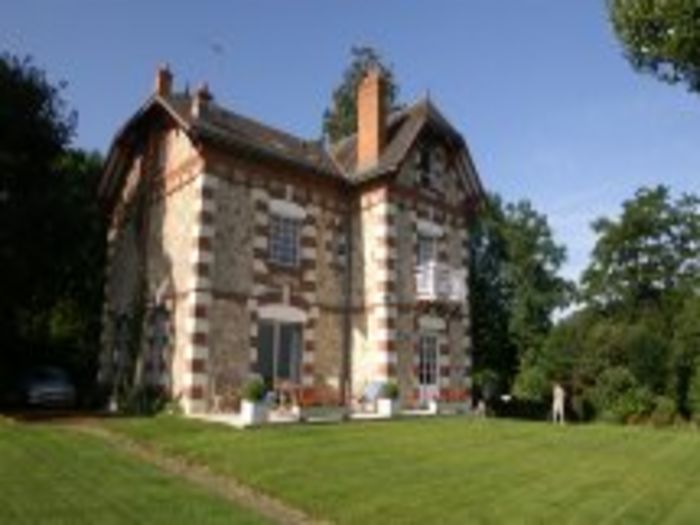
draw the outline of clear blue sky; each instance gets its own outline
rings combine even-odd
[[[67,80],[66,100],[80,113],[76,145],[105,151],[114,132],[150,93],[156,64],[168,60],[180,87],[188,80],[193,86],[206,78],[218,100],[238,111],[306,137],[318,137],[322,111],[347,62],[352,44],[376,45],[395,69],[404,102],[413,100],[429,89],[432,97],[468,140],[485,186],[511,200],[527,198],[548,215],[558,240],[568,246],[567,276],[576,276],[586,263],[594,239],[588,226],[596,216],[616,214],[622,201],[643,184],[667,183],[676,191],[700,191],[700,97],[633,72],[624,60],[608,25],[603,0],[450,0],[345,0],[227,2],[47,0],[6,1],[0,17],[0,49],[34,56],[37,64],[47,69],[52,80]]]

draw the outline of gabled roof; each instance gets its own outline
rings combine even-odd
[[[346,175],[357,181],[364,181],[394,171],[404,159],[421,132],[426,127],[432,127],[442,134],[458,146],[464,146],[464,140],[428,98],[423,98],[414,104],[394,112],[389,116],[387,126],[387,139],[385,147],[377,164],[368,170],[358,172],[356,167],[357,155],[357,137],[355,133],[341,141],[332,149],[332,154]]]
[[[387,126],[387,143],[376,166],[361,172],[356,170],[356,153],[357,136],[353,135],[328,148],[322,141],[311,141],[302,139],[224,108],[212,101],[195,117],[191,111],[192,97],[184,92],[166,96],[153,95],[117,133],[109,153],[100,191],[103,195],[118,182],[111,175],[119,161],[119,146],[131,128],[135,127],[147,114],[159,108],[169,114],[193,140],[215,143],[254,155],[275,159],[313,172],[318,175],[356,184],[389,174],[398,168],[423,130],[429,128],[439,133],[457,148],[463,150],[465,167],[470,175],[471,190],[479,197],[483,194],[478,177],[464,140],[461,135],[447,120],[427,97],[414,104],[394,112],[389,116]]]

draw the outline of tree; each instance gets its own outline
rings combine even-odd
[[[31,59],[2,55],[0,59],[0,236],[0,328],[3,340],[0,350],[0,388],[8,387],[27,368],[37,364],[59,364],[69,369],[81,386],[93,372],[86,368],[94,362],[98,346],[100,305],[102,288],[103,222],[95,197],[101,162],[100,157],[67,150],[75,125],[76,115],[68,110],[61,96],[62,83],[55,87],[47,81],[45,73],[34,65]]]
[[[572,285],[557,275],[565,259],[565,249],[554,242],[551,230],[544,216],[536,212],[528,201],[504,205],[498,196],[491,196],[486,211],[472,230],[470,238],[470,296],[475,354],[475,372],[478,377],[495,377],[498,391],[509,391],[521,362],[528,351],[539,346],[551,328],[553,311],[566,305]]]
[[[552,315],[556,309],[565,307],[570,299],[574,285],[557,275],[566,259],[565,247],[556,243],[546,217],[536,211],[527,200],[505,205],[504,232],[508,248],[505,270],[513,292],[513,299],[510,326],[510,333],[521,350],[537,347],[548,333],[552,326]]]
[[[653,189],[643,188],[637,191],[634,198],[623,203],[623,212],[618,220],[603,218],[597,220],[592,226],[598,237],[592,256],[592,260],[583,277],[583,292],[585,300],[596,306],[610,310],[615,309],[636,315],[649,308],[658,309],[663,307],[663,302],[678,302],[688,291],[697,285],[700,268],[700,198],[686,194],[673,202],[667,187],[659,186]]]
[[[679,411],[686,416],[693,412],[697,412],[697,417],[700,418],[700,376],[696,377],[700,368],[700,296],[694,296],[687,300],[681,312],[675,317],[674,324],[672,368],[672,388],[674,396],[678,401]],[[694,395],[695,399],[688,399]]]
[[[585,417],[590,406],[598,417],[623,421],[642,418],[661,424],[673,421],[678,413],[689,416],[693,410],[695,371],[700,360],[700,334],[697,321],[700,315],[700,199],[692,194],[673,199],[667,187],[640,188],[632,198],[624,202],[619,217],[598,219],[593,226],[597,239],[590,263],[583,276],[580,310],[553,329],[543,344],[524,358],[518,388],[531,394],[554,377],[569,384],[573,403],[580,415]]]
[[[700,17],[700,4],[695,0],[608,0],[609,15],[615,32],[624,48],[627,59],[636,70],[652,74],[663,81],[671,83],[684,83],[691,91],[700,92]]]
[[[507,243],[503,229],[505,219],[500,198],[494,195],[489,198],[490,204],[470,231],[469,245],[470,249],[469,294],[473,343],[475,348],[474,365],[476,383],[483,389],[507,391],[517,370],[517,349],[509,333],[510,311],[512,300],[512,291],[505,269],[505,262],[507,258]]]
[[[43,242],[51,240],[53,224],[48,220],[53,194],[49,190],[56,178],[55,165],[73,133],[74,117],[65,111],[65,104],[60,95],[60,88],[48,83],[43,72],[29,60],[2,54],[0,61],[0,141],[0,243],[0,324],[6,348],[12,345],[17,334],[15,329],[17,305],[42,301],[43,289],[32,285],[39,278],[50,270],[51,260],[43,250]]]
[[[387,108],[395,109],[399,90],[391,66],[386,65],[378,51],[371,47],[363,46],[351,48],[351,64],[345,69],[341,83],[332,93],[332,105],[324,112],[322,129],[324,137],[333,143],[356,132],[357,122],[356,93],[359,83],[368,69],[377,68],[382,72],[386,83]]]

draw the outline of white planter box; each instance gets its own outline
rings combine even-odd
[[[337,421],[335,422],[343,421],[347,416],[347,411],[345,407],[333,406],[319,406],[315,407],[305,407],[299,409],[299,416],[301,421]]]
[[[242,424],[246,426],[257,425],[267,422],[268,409],[267,406],[264,402],[258,401],[243,400],[241,403],[241,407],[240,416]]]
[[[377,414],[383,417],[392,417],[398,414],[400,409],[400,405],[398,401],[393,399],[379,398],[377,401]]]
[[[428,412],[431,414],[439,414],[440,412],[440,408],[441,404],[439,401],[435,400],[430,400],[428,403]]]

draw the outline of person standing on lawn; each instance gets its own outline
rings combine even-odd
[[[556,423],[564,424],[565,420],[565,400],[566,394],[564,389],[559,383],[555,383],[553,389],[553,395],[552,412],[553,422]]]

